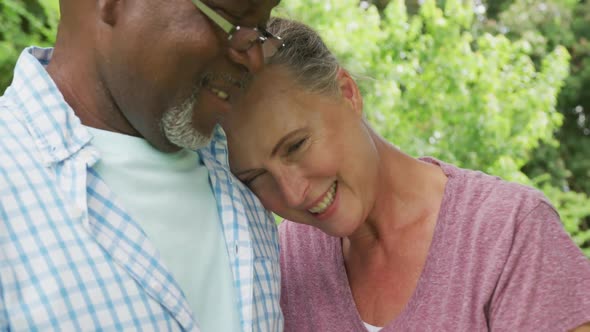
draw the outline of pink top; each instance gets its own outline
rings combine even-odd
[[[557,214],[545,197],[534,189],[512,183],[475,171],[465,170],[431,159],[423,159],[440,165],[449,178],[427,259],[415,291],[399,316],[384,327],[384,331],[567,331],[590,321],[590,262],[575,245],[564,230]],[[285,221],[280,225],[282,281],[282,294],[281,303],[285,318],[285,330],[298,332],[311,331],[366,331],[355,305],[349,286],[343,261],[340,239],[329,236],[310,226]]]

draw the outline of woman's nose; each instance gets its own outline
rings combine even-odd
[[[281,174],[277,180],[280,190],[285,201],[288,206],[292,208],[299,208],[303,205],[307,193],[308,183],[307,179],[303,176],[297,171],[291,170],[286,170]]]

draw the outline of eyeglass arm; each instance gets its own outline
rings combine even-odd
[[[235,26],[228,21],[220,15],[215,11],[203,3],[199,0],[192,0],[195,5],[207,16],[223,29],[226,33],[231,34]]]

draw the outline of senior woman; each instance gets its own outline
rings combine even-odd
[[[267,27],[271,33],[282,36],[286,45],[272,58],[239,101],[239,109],[228,116],[223,124],[227,130],[231,171],[259,197],[263,205],[286,219],[280,226],[282,278],[282,302],[286,331],[549,331],[590,330],[590,264],[566,233],[555,210],[545,197],[536,190],[475,171],[462,169],[432,158],[414,159],[382,139],[362,117],[363,102],[356,83],[337,61],[314,31],[298,22],[274,18]]]

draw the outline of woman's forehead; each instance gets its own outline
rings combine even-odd
[[[280,66],[272,66],[265,68],[255,75],[251,83],[240,98],[236,102],[234,106],[236,113],[243,113],[244,110],[250,112],[267,109],[269,104],[278,104],[287,102],[295,97],[299,93],[299,89],[295,84],[293,77]]]

